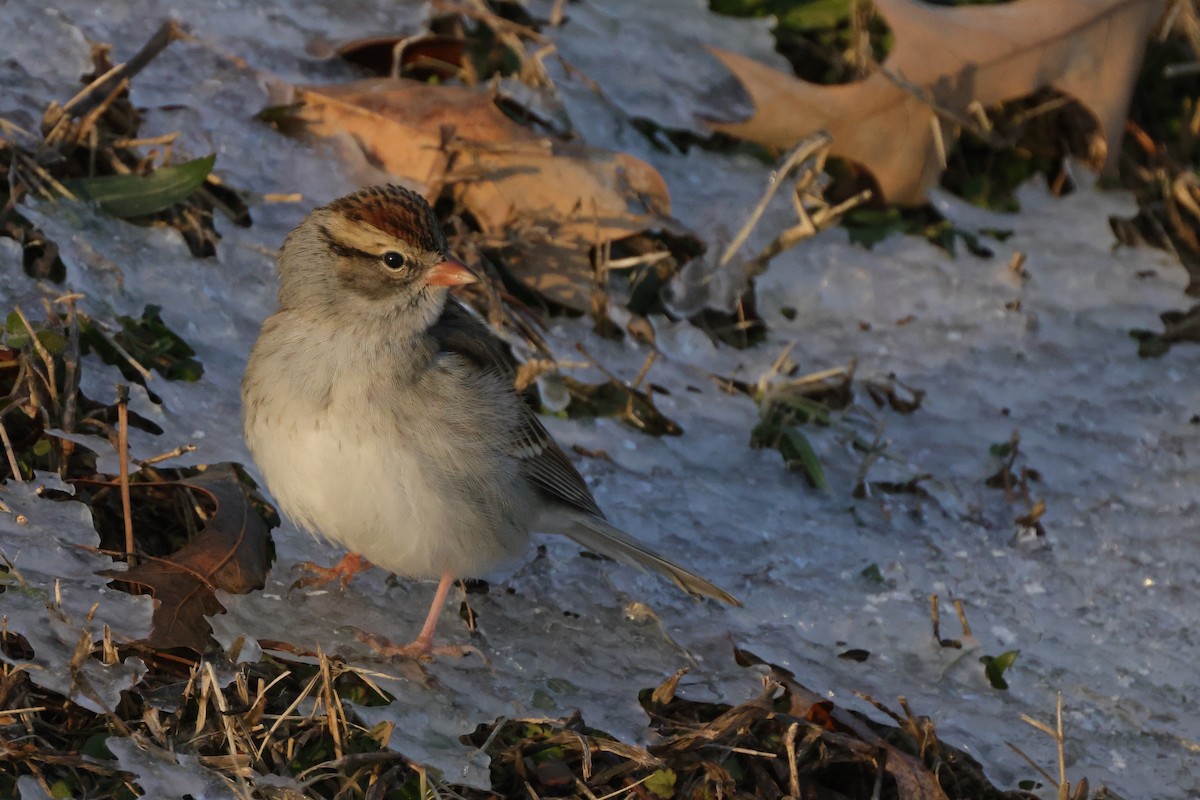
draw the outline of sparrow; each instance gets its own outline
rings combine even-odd
[[[439,580],[426,621],[417,637],[407,645],[375,645],[384,655],[417,658],[465,651],[432,646],[438,618],[455,579],[478,576],[526,550],[531,531],[566,535],[587,549],[620,561],[657,570],[690,593],[741,605],[731,594],[656,553],[607,521],[578,471],[542,425],[534,409],[514,390],[516,363],[505,344],[448,293],[450,288],[477,281],[476,274],[448,254],[447,242],[433,210],[420,195],[401,186],[387,185],[360,190],[314,210],[286,238],[277,259],[279,309],[265,321],[250,355],[242,383],[243,425],[247,445],[281,511],[297,525],[346,547],[348,555],[315,582],[349,578],[373,564],[401,576]]]

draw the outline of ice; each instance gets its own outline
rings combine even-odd
[[[721,19],[717,25],[701,0],[662,0],[644,4],[584,1],[563,6],[565,21],[560,29],[549,29],[561,58],[599,83],[605,96],[630,117],[652,121],[664,129],[692,132],[704,138],[710,133],[703,120],[736,121],[753,113],[753,106],[745,92],[706,48],[711,46],[739,52],[786,71],[788,62],[775,51],[770,19]],[[537,0],[529,5],[538,17],[548,18],[552,2]],[[630,57],[631,53],[648,54],[650,59]]]
[[[122,692],[138,684],[146,670],[140,659],[129,657],[119,664],[106,665],[95,659],[86,659],[74,674],[64,668],[83,639],[88,646],[101,639],[106,625],[118,642],[142,638],[149,632],[152,609],[150,597],[136,597],[107,587],[111,579],[97,575],[97,571],[121,567],[109,557],[94,551],[100,539],[93,527],[90,510],[80,502],[43,500],[38,493],[39,487],[71,492],[55,475],[39,473],[33,482],[12,482],[0,487],[0,500],[8,509],[0,515],[0,555],[13,569],[6,579],[1,604],[8,630],[23,635],[35,653],[31,660],[23,661],[33,682],[53,690],[98,713],[114,710]],[[0,654],[9,663],[19,663]]]
[[[133,773],[145,796],[165,800],[215,800],[248,795],[233,791],[223,778],[202,766],[196,756],[184,753],[173,753],[153,745],[136,735],[132,737],[110,736],[104,744],[115,756],[120,769]]]
[[[545,420],[559,441],[611,457],[576,461],[612,520],[740,596],[740,610],[695,602],[652,575],[583,557],[569,541],[543,538],[518,566],[491,576],[489,593],[469,596],[481,629],[472,636],[449,607],[439,630],[446,642],[476,645],[483,655],[413,666],[373,660],[350,626],[403,641],[418,630],[434,587],[367,572],[341,591],[290,590],[298,561],[332,562],[341,554],[287,525],[276,533],[278,559],[264,591],[221,598],[229,613],[213,620],[222,644],[246,635],[243,658],[271,639],[337,654],[378,673],[394,704],[355,710],[367,722],[396,721],[391,746],[453,780],[482,785],[487,760],[457,738],[500,716],[562,716],[579,709],[589,724],[632,741],[647,735],[636,693],[688,665],[686,696],[737,702],[756,693],[759,674],[733,664],[731,643],[788,668],[813,690],[873,714],[856,690],[891,704],[899,694],[936,721],[941,737],[972,752],[1003,787],[1036,776],[1005,744],[1011,741],[1049,770],[1056,761],[1052,742],[1019,720],[1022,713],[1050,722],[1058,691],[1064,698],[1069,775],[1132,797],[1190,798],[1200,791],[1200,721],[1194,712],[1200,609],[1194,601],[1200,554],[1194,523],[1200,502],[1196,379],[1200,350],[1184,344],[1155,360],[1138,359],[1129,328],[1158,329],[1160,311],[1188,306],[1183,271],[1165,254],[1116,246],[1107,217],[1132,213],[1128,195],[1098,191],[1081,173],[1075,194],[1059,200],[1034,183],[1022,192],[1019,215],[986,215],[938,200],[963,228],[1013,230],[991,258],[951,257],[920,239],[896,237],[867,252],[833,229],[777,259],[757,284],[758,307],[770,328],[766,342],[747,352],[712,344],[684,323],[652,318],[663,352],[647,378],[670,392],[655,401],[686,433],[678,437],[649,438],[613,420]],[[252,195],[253,227],[241,230],[220,219],[218,256],[194,260],[174,232],[136,227],[71,204],[24,203],[20,208],[60,245],[69,279],[51,292],[82,291],[81,309],[107,322],[157,303],[167,324],[195,346],[206,373],[193,385],[156,379],[133,400],[164,434],[134,433],[134,454],[142,458],[194,443],[200,450],[171,463],[250,462],[240,436],[238,380],[257,327],[274,306],[273,250],[306,210],[354,187],[328,147],[289,141],[253,119],[271,80],[330,80],[351,71],[309,53],[313,43],[410,28],[426,13],[424,4],[371,3],[345,18],[329,3],[224,4],[210,9],[169,3],[107,4],[102,14],[83,1],[55,5],[85,36],[112,42],[118,60],[138,49],[162,15],[187,21],[195,38],[176,43],[133,82],[150,133],[182,129],[188,155],[218,152],[217,174]],[[64,663],[82,630],[95,637],[106,620],[120,637],[145,635],[151,603],[110,590],[94,572],[112,561],[77,548],[97,542],[82,505],[41,500],[29,485],[9,483],[0,497],[30,522],[0,517],[0,547],[33,588],[2,594],[10,630],[33,630],[33,649]],[[719,271],[714,262],[768,182],[770,167],[744,156],[657,148],[629,123],[646,107],[601,60],[588,68],[611,96],[606,100],[549,61],[565,111],[588,144],[627,150],[655,164],[671,184],[676,218],[710,246],[692,302],[726,305],[742,286],[735,265]],[[875,408],[867,398],[835,427],[806,429],[830,479],[830,491],[814,492],[771,451],[747,447],[759,410],[749,398],[724,392],[712,375],[755,382],[790,345],[802,373],[856,362],[860,379],[894,374],[928,394],[911,416]],[[1030,491],[1047,502],[1044,539],[1021,538],[1014,519],[1029,509],[983,483],[998,467],[988,447],[1007,441],[1018,431],[1023,463],[1042,474]],[[146,790],[216,793],[222,785],[183,752],[170,761],[115,738],[108,744]],[[575,360],[578,340],[610,371],[632,380],[647,358],[645,345],[598,339],[586,320],[555,320],[546,335],[560,358]],[[926,472],[925,497],[874,491],[867,500],[850,497],[861,464],[852,433],[888,446],[867,477],[900,482]],[[627,30],[584,22],[633,15],[634,4],[567,4],[577,21],[547,34],[562,48],[603,46],[570,40]],[[930,634],[929,594],[942,598],[942,636],[961,637],[948,601],[961,598],[974,631],[961,650],[941,649]],[[1020,649],[1006,693],[989,687],[978,657]],[[13,75],[26,98],[64,100],[63,74]],[[90,357],[84,364],[85,392],[108,402],[120,372]],[[782,191],[746,247],[751,253],[793,220]],[[57,23],[8,27],[48,48],[79,39]],[[110,690],[137,681],[139,664],[101,668],[87,679]],[[15,278],[0,288],[5,307],[34,293],[31,282]],[[675,125],[705,107],[692,96],[693,106],[665,106],[660,124]],[[46,14],[28,0],[10,0],[7,9],[30,22]],[[673,12],[719,32],[735,27],[729,20]],[[64,623],[45,605],[60,580]],[[105,708],[113,695],[92,699],[60,681],[58,689]],[[263,194],[302,193],[300,203],[267,203]],[[864,664],[837,658],[852,646],[871,652]],[[1007,266],[1017,250],[1027,256],[1024,278]],[[171,789],[159,761],[188,785]],[[94,623],[83,622],[93,601],[102,601]],[[600,380],[596,370],[573,370],[576,378]]]
[[[52,800],[52,797],[34,777],[30,775],[22,775],[17,780],[18,797],[22,800]]]

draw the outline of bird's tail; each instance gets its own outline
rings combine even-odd
[[[739,607],[743,604],[738,599],[712,583],[645,547],[628,534],[604,520],[591,514],[569,513],[569,522],[557,514],[559,524],[547,526],[541,529],[566,535],[581,545],[596,553],[633,566],[655,570],[665,575],[681,588],[695,596],[707,596]]]

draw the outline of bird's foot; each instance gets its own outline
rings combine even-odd
[[[335,580],[339,580],[343,588],[348,585],[353,576],[371,568],[372,564],[356,553],[347,553],[338,563],[330,567],[322,567],[311,562],[302,562],[298,566],[306,574],[291,585],[292,589],[310,586],[324,586]]]
[[[464,657],[470,654],[478,655],[482,660],[487,661],[479,649],[469,645],[459,646],[450,645],[434,646],[431,638],[419,637],[408,644],[398,645],[383,637],[360,630],[356,632],[356,638],[368,646],[379,656],[385,658],[398,658],[406,660],[431,661],[436,657]]]

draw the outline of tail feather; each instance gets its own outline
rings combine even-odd
[[[571,514],[570,524],[549,526],[545,530],[564,534],[588,549],[623,563],[660,572],[681,588],[694,596],[707,596],[735,606],[743,606],[738,599],[714,584],[645,547],[628,534],[599,517],[577,513]]]

